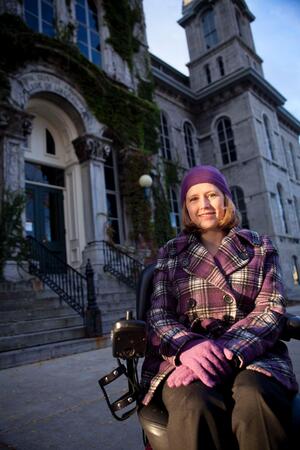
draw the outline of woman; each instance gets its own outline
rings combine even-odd
[[[142,368],[142,384],[145,390],[143,404],[148,404],[154,395],[160,397],[170,415],[167,430],[170,450],[220,450],[237,448],[241,450],[287,450],[289,446],[288,438],[291,415],[291,401],[298,388],[286,347],[279,339],[284,321],[285,304],[278,260],[278,254],[268,237],[239,227],[239,220],[226,179],[217,169],[211,166],[197,166],[190,170],[183,179],[181,190],[181,200],[184,231],[160,249],[154,279],[154,290],[148,315],[148,351]]]

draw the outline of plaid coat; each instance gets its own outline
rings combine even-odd
[[[215,256],[211,255],[201,243],[196,233],[186,234],[182,233],[160,249],[154,277],[154,290],[148,315],[148,348],[142,369],[143,404],[148,404],[161,381],[171,372],[178,363],[177,359],[183,346],[192,339],[206,338],[215,339],[232,351],[238,360],[241,368],[256,370],[275,378],[287,388],[296,392],[298,387],[286,346],[278,339],[284,323],[285,303],[277,252],[269,238],[252,231],[235,227],[225,236]]]

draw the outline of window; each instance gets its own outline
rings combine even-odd
[[[169,191],[170,214],[170,220],[171,226],[176,232],[176,234],[180,232],[180,212],[176,193],[174,189],[170,188]]]
[[[189,167],[192,167],[196,165],[194,149],[193,138],[193,130],[191,124],[187,122],[185,122],[184,127],[184,137],[186,150],[188,163]]]
[[[219,120],[217,124],[218,137],[221,153],[223,165],[228,164],[237,160],[236,147],[235,149],[234,137],[232,129],[231,122],[229,118],[224,117]]]
[[[204,67],[207,81],[208,84],[210,84],[212,80],[211,78],[211,74],[209,65],[207,63]]]
[[[98,21],[97,9],[93,1],[94,0],[76,0],[75,7],[76,11],[77,29],[77,44],[81,52],[84,56],[95,64],[99,66],[101,65],[101,58],[100,39]]]
[[[245,202],[243,190],[239,187],[238,186],[234,186],[230,188],[230,190],[232,194],[233,201],[239,211],[241,215],[242,220],[242,224],[241,224],[243,228],[249,228],[249,221],[248,223],[246,204]]]
[[[298,265],[298,260],[297,256],[293,255],[292,258],[292,273],[294,284],[295,286],[300,285],[300,279]]]
[[[292,174],[290,175],[297,179],[299,179],[299,175],[297,166],[296,161],[294,148],[292,143],[289,143],[290,161],[291,159]]]
[[[202,23],[203,27],[204,39],[206,44],[206,48],[209,49],[214,46],[218,43],[218,38],[214,17],[214,11],[212,10],[207,10],[202,16]]]
[[[225,75],[225,71],[224,66],[223,59],[222,57],[218,57],[217,60],[218,65],[219,69],[220,76],[224,76]]]
[[[273,145],[272,141],[270,128],[269,121],[268,117],[265,115],[263,115],[263,119],[266,136],[267,147],[269,154],[270,158],[274,160],[275,159],[274,156]]]
[[[241,36],[241,38],[243,34],[242,31],[242,23],[240,11],[236,10],[235,12],[237,25],[238,29],[239,36]]]
[[[295,213],[297,221],[299,232],[300,230],[300,202],[294,195],[293,200],[294,198],[294,203]]]
[[[25,20],[28,26],[32,29],[37,32],[43,33],[51,37],[55,36],[54,27],[54,15],[53,0],[24,0],[24,12]]]
[[[279,183],[277,186],[277,199],[278,209],[279,213],[283,232],[288,233],[288,230],[286,218],[284,206],[283,194],[282,187]]]
[[[109,235],[112,239],[114,243],[120,243],[120,221],[118,212],[119,210],[119,202],[115,172],[113,153],[111,151],[105,162],[104,166],[104,170],[106,191],[107,211],[109,230]]]
[[[45,129],[46,133],[46,153],[48,154],[55,155],[56,153],[55,142],[52,135],[48,129]]]
[[[160,144],[163,159],[171,160],[172,159],[171,154],[169,131],[168,122],[166,117],[164,113],[162,112],[161,111],[160,118]]]

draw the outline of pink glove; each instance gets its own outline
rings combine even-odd
[[[190,368],[205,385],[212,387],[221,381],[221,376],[226,376],[232,373],[232,369],[224,354],[222,349],[214,342],[210,340],[206,340],[202,341],[192,341],[185,345],[183,350],[179,358],[182,364]]]
[[[189,385],[191,382],[198,379],[197,375],[188,367],[183,365],[177,367],[176,368],[167,379],[167,383],[170,388],[176,387],[185,386]]]

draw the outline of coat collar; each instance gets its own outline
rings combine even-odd
[[[170,256],[178,256],[178,264],[188,273],[200,278],[204,278],[210,283],[216,286],[226,292],[232,294],[228,281],[228,276],[248,264],[253,255],[253,247],[262,245],[258,234],[249,230],[242,229],[238,227],[234,227],[230,231],[223,239],[216,255],[213,257],[202,244],[196,232],[187,234],[181,233],[177,238],[170,242]]]

